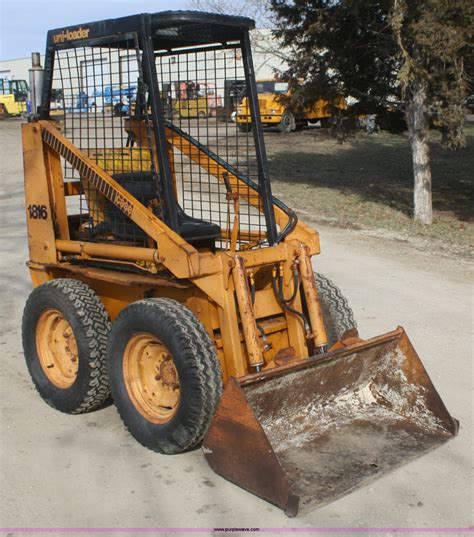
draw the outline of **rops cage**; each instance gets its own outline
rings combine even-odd
[[[248,32],[254,22],[240,17],[222,18],[215,16],[174,12],[144,16],[140,20],[129,17],[73,30],[50,32],[42,107],[42,118],[48,117],[52,91],[60,92],[63,97],[64,131],[69,140],[171,228],[196,247],[214,249],[249,249],[279,242],[294,226],[297,218],[283,204],[272,198],[262,131],[259,120],[258,103]],[[81,239],[139,245],[151,245],[149,237],[68,160],[63,158],[64,181],[81,184],[76,197],[68,199],[68,213],[75,216],[75,236]],[[247,132],[241,132],[231,120],[232,113],[245,99],[251,109],[253,121]],[[277,226],[273,206],[274,200],[288,217],[284,226]],[[108,25],[115,34],[103,36]]]

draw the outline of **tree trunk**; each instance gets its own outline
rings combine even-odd
[[[429,140],[429,125],[427,111],[427,90],[425,81],[417,78],[412,83],[408,92],[407,113],[407,121],[411,146],[412,154],[414,178],[414,219],[424,224],[431,224],[433,217],[432,206],[430,157]]]

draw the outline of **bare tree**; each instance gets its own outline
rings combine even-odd
[[[198,11],[203,11],[213,13],[247,17],[256,21],[256,29],[252,31],[250,35],[252,44],[252,48],[255,53],[254,61],[257,72],[266,66],[276,73],[280,73],[286,70],[289,57],[289,48],[283,48],[273,34],[272,30],[275,26],[274,18],[274,14],[271,8],[270,0],[190,0],[190,7]]]

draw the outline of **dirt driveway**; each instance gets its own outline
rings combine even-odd
[[[87,415],[71,416],[58,413],[42,402],[29,380],[22,354],[20,327],[22,309],[31,287],[25,264],[27,258],[22,185],[22,163],[19,121],[7,120],[0,123],[0,172],[1,274],[0,347],[2,351],[1,390],[0,525],[10,527],[256,527],[432,527],[466,527],[472,525],[473,488],[472,317],[472,273],[466,261],[439,257],[428,252],[418,252],[403,243],[365,236],[359,232],[320,228],[323,252],[317,262],[318,270],[333,278],[342,288],[352,304],[363,337],[382,333],[402,324],[406,329],[447,407],[461,422],[461,433],[453,441],[386,477],[332,504],[297,519],[288,519],[277,509],[223,480],[211,471],[199,450],[179,456],[164,456],[153,453],[140,446],[124,429],[113,406]]]

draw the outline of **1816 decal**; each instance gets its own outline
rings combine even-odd
[[[27,209],[28,209],[29,217],[31,219],[39,219],[46,220],[48,217],[48,213],[46,205],[30,204]]]

